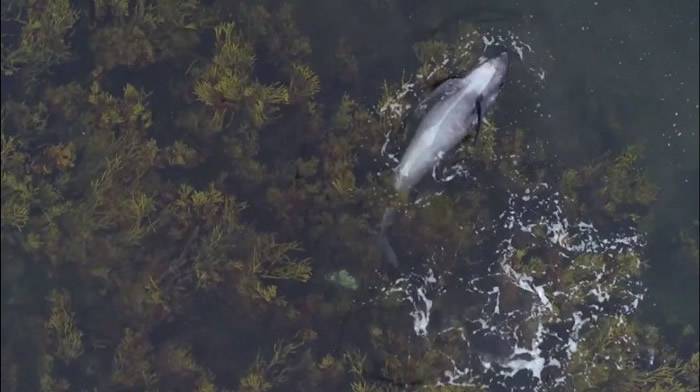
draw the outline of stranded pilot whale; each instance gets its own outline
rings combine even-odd
[[[508,53],[504,51],[498,55],[481,62],[464,77],[448,79],[441,84],[424,100],[417,107],[418,114],[424,114],[406,151],[394,172],[393,187],[399,194],[407,194],[442,157],[468,136],[472,135],[476,139],[485,116],[493,106],[506,78],[509,60]],[[388,207],[384,212],[379,232],[379,243],[388,262],[394,266],[398,266],[398,260],[386,236],[386,231],[393,221],[395,210]]]

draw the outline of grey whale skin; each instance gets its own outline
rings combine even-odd
[[[440,159],[469,135],[477,136],[484,117],[492,108],[505,81],[509,62],[508,53],[504,51],[498,55],[483,61],[464,77],[448,79],[437,87],[429,96],[418,105],[416,111],[423,116],[407,149],[394,173],[394,187],[397,192],[407,194]],[[384,213],[380,227],[379,243],[388,262],[394,266],[398,266],[398,260],[386,236],[386,231],[394,219],[395,210],[389,207]]]

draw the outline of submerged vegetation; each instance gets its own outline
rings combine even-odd
[[[369,288],[388,282],[373,235],[386,205],[397,206],[408,229],[397,235],[410,255],[427,260],[429,243],[451,255],[438,268],[460,271],[489,237],[472,229],[492,222],[502,206],[492,204],[510,190],[523,190],[546,179],[565,196],[565,214],[590,216],[602,226],[620,223],[635,225],[647,215],[658,191],[637,165],[641,152],[636,146],[578,168],[561,168],[544,159],[542,144],[522,130],[505,131],[487,122],[478,140],[459,149],[454,159],[481,171],[494,182],[488,187],[431,196],[413,204],[394,196],[383,153],[411,137],[404,130],[416,98],[455,69],[465,69],[476,61],[477,30],[465,24],[453,42],[423,41],[413,46],[419,65],[414,76],[376,86],[377,103],[333,90],[334,83],[356,82],[363,63],[350,40],[342,36],[330,53],[311,54],[322,45],[306,36],[295,7],[271,1],[213,2],[158,0],[97,0],[83,4],[61,0],[16,0],[2,3],[2,68],[2,391],[132,390],[219,391],[329,390],[380,391],[423,388],[430,391],[483,391],[484,379],[460,386],[436,384],[463,349],[458,332],[422,340],[387,317],[406,307],[393,297],[373,302]],[[629,316],[615,316],[585,331],[580,350],[570,359],[571,387],[576,390],[697,390],[698,353],[686,358],[673,352],[653,328]],[[589,253],[567,262],[541,246],[519,248],[510,260],[516,272],[551,281],[567,296],[556,301],[557,316],[573,314],[594,290],[610,292],[623,303],[628,300],[617,283],[639,276],[644,266],[635,255]],[[697,221],[693,233],[679,235],[685,251],[697,262]],[[324,80],[314,69],[325,61],[342,66],[336,80]],[[394,144],[386,143],[387,132],[395,136]]]

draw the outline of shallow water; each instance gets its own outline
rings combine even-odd
[[[40,219],[55,212],[32,204],[27,225],[10,224],[3,211],[2,345],[3,387],[32,390],[64,378],[75,388],[131,390],[203,390],[206,383],[234,390],[414,390],[431,386],[483,386],[491,390],[573,390],[586,374],[579,361],[604,328],[634,324],[644,331],[659,329],[658,342],[642,337],[634,358],[612,358],[610,368],[650,371],[670,363],[656,357],[659,346],[685,360],[698,351],[699,314],[697,261],[699,176],[698,3],[541,1],[533,5],[507,1],[295,1],[291,18],[310,43],[310,53],[291,53],[260,39],[252,48],[256,55],[251,78],[260,83],[286,85],[289,64],[308,63],[322,81],[311,110],[301,104],[283,107],[257,128],[241,108],[219,131],[208,131],[202,119],[214,105],[206,106],[191,93],[215,50],[212,26],[233,19],[244,36],[257,34],[237,5],[203,2],[200,6],[217,12],[195,29],[200,43],[147,65],[106,67],[94,40],[95,29],[131,18],[95,18],[93,6],[74,4],[81,11],[71,41],[73,57],[27,84],[22,72],[3,75],[3,137],[16,137],[28,159],[18,166],[3,156],[3,200],[15,191],[4,171],[23,170],[34,184],[52,183],[62,196],[54,198],[38,186],[32,196],[45,203],[70,200],[68,211],[56,213],[57,230]],[[382,263],[371,235],[387,200],[385,182],[409,141],[412,106],[424,95],[414,44],[429,40],[470,43],[445,54],[445,64],[457,64],[462,53],[485,54],[504,47],[513,53],[509,79],[489,120],[494,125],[495,151],[489,158],[472,158],[485,143],[462,146],[455,162],[437,167],[406,203],[390,235],[402,265],[396,270]],[[108,191],[115,201],[101,203],[92,195],[111,150],[90,145],[93,130],[57,109],[59,98],[45,98],[45,89],[72,81],[87,89],[94,82],[119,99],[127,82],[145,90],[153,119],[142,137],[154,138],[162,152],[176,140],[192,145],[204,157],[189,166],[157,162],[141,176],[127,171],[140,163],[129,161],[124,178]],[[572,201],[563,190],[563,171],[604,164],[634,144],[643,147],[641,166],[659,191],[649,210],[623,209],[611,215],[593,198]],[[154,194],[154,207],[142,217],[148,233],[131,242],[128,232],[131,213],[122,202]],[[183,183],[205,192],[209,186],[236,200],[199,206],[176,202]],[[18,120],[6,107],[11,102],[48,105],[47,126]],[[61,162],[45,148],[58,143],[77,145],[74,166],[41,173],[43,162]],[[371,114],[344,128],[336,110],[345,95]],[[288,279],[281,265],[309,257],[311,278]],[[262,233],[275,233],[278,244],[299,243],[277,257]],[[16,35],[22,28],[3,10],[3,34]],[[379,106],[383,83],[393,86],[394,104]],[[350,164],[351,186],[333,167]],[[247,204],[233,220],[225,220],[236,201]],[[320,162],[308,175],[297,159]],[[123,121],[111,125],[116,140],[125,133]],[[458,23],[468,23],[477,30],[464,38]],[[69,355],[71,337],[81,342],[79,352]],[[392,112],[407,126],[388,126]],[[55,298],[55,289],[68,294],[68,305]],[[268,10],[281,9],[274,1],[263,3]],[[263,169],[246,160],[250,152]],[[268,259],[278,264],[260,272]],[[350,158],[341,148],[352,145]]]

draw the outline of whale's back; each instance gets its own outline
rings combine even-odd
[[[478,96],[469,88],[464,79],[459,79],[459,88],[451,88],[433,99],[433,106],[429,108],[417,127],[416,132],[397,169],[395,184],[395,189],[401,192],[405,192],[414,186],[433,166],[441,157],[466,137],[476,124],[475,103]]]

